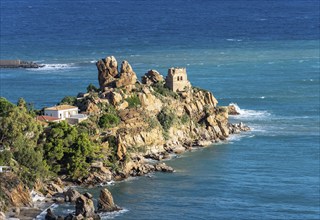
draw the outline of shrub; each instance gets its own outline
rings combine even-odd
[[[170,97],[174,97],[172,98],[178,99],[179,97],[179,95],[168,88],[166,88],[164,84],[158,83],[156,84],[154,84],[153,87],[155,92],[161,94],[163,96]]]
[[[120,122],[120,118],[116,115],[111,113],[107,113],[100,117],[100,118],[98,123],[101,128],[111,128],[117,126]]]
[[[98,92],[99,89],[96,87],[91,83],[87,86],[87,90],[88,94],[90,92]]]
[[[173,112],[172,113],[169,109],[165,108],[163,109],[162,109],[160,113],[157,116],[157,118],[161,125],[165,131],[168,131],[173,124],[175,119],[176,119],[176,117]]]
[[[61,100],[59,104],[62,104],[75,105],[77,101],[77,98],[72,96],[67,96],[65,97]]]
[[[137,106],[141,105],[141,103],[139,97],[138,98],[137,94],[133,94],[133,95],[127,98],[126,100],[128,103],[130,108],[135,107],[139,107]]]
[[[181,117],[181,120],[182,124],[185,124],[189,122],[190,120],[190,119],[189,115],[185,114]]]

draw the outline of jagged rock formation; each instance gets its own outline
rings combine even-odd
[[[98,79],[100,88],[103,92],[106,88],[118,88],[123,87],[132,88],[129,86],[133,86],[137,81],[137,77],[131,66],[127,61],[123,61],[121,64],[120,73],[118,71],[118,65],[117,61],[114,56],[110,56],[105,59],[100,59],[102,60],[97,61],[96,65],[98,70]]]
[[[99,60],[96,64],[98,71],[98,79],[100,87],[100,89],[102,89],[107,86],[112,82],[114,81],[114,78],[118,76],[118,65],[116,60],[115,57],[111,56],[110,56],[105,59]]]
[[[97,208],[98,206],[98,212],[109,212],[121,210],[121,208],[120,208],[116,205],[114,203],[112,195],[109,190],[105,188],[106,189],[101,190],[100,195],[98,202]]]

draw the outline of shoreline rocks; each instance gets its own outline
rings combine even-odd
[[[0,68],[40,68],[46,66],[44,65],[38,64],[33,62],[29,62],[20,60],[0,60]]]

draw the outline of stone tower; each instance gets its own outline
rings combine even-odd
[[[179,92],[184,91],[189,88],[191,87],[191,85],[187,78],[186,68],[175,68],[171,67],[173,68],[168,69],[168,74],[166,78],[166,86],[170,89],[175,92]]]

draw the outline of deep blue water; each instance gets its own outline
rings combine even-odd
[[[55,104],[65,96],[83,92],[89,83],[98,84],[95,60],[114,54],[120,63],[123,59],[129,60],[139,77],[152,67],[165,75],[170,66],[185,66],[192,84],[212,91],[222,106],[234,102],[240,106],[243,115],[230,118],[234,121],[243,121],[253,128],[251,132],[231,137],[227,142],[184,155],[167,163],[178,171],[172,174],[156,173],[151,178],[143,177],[107,186],[113,193],[117,204],[125,208],[124,212],[104,216],[105,218],[126,219],[320,219],[320,191],[319,156],[320,150],[319,85],[319,0],[264,1],[242,0],[235,1],[183,0],[168,1],[126,0],[103,1],[98,0],[87,1],[1,0],[1,24],[0,59],[20,59],[47,64],[45,68],[34,70],[14,69],[1,69],[0,84],[0,95],[15,103],[20,96],[39,108]],[[65,210],[69,207],[58,207],[56,211]],[[90,189],[95,195],[100,189]]]

